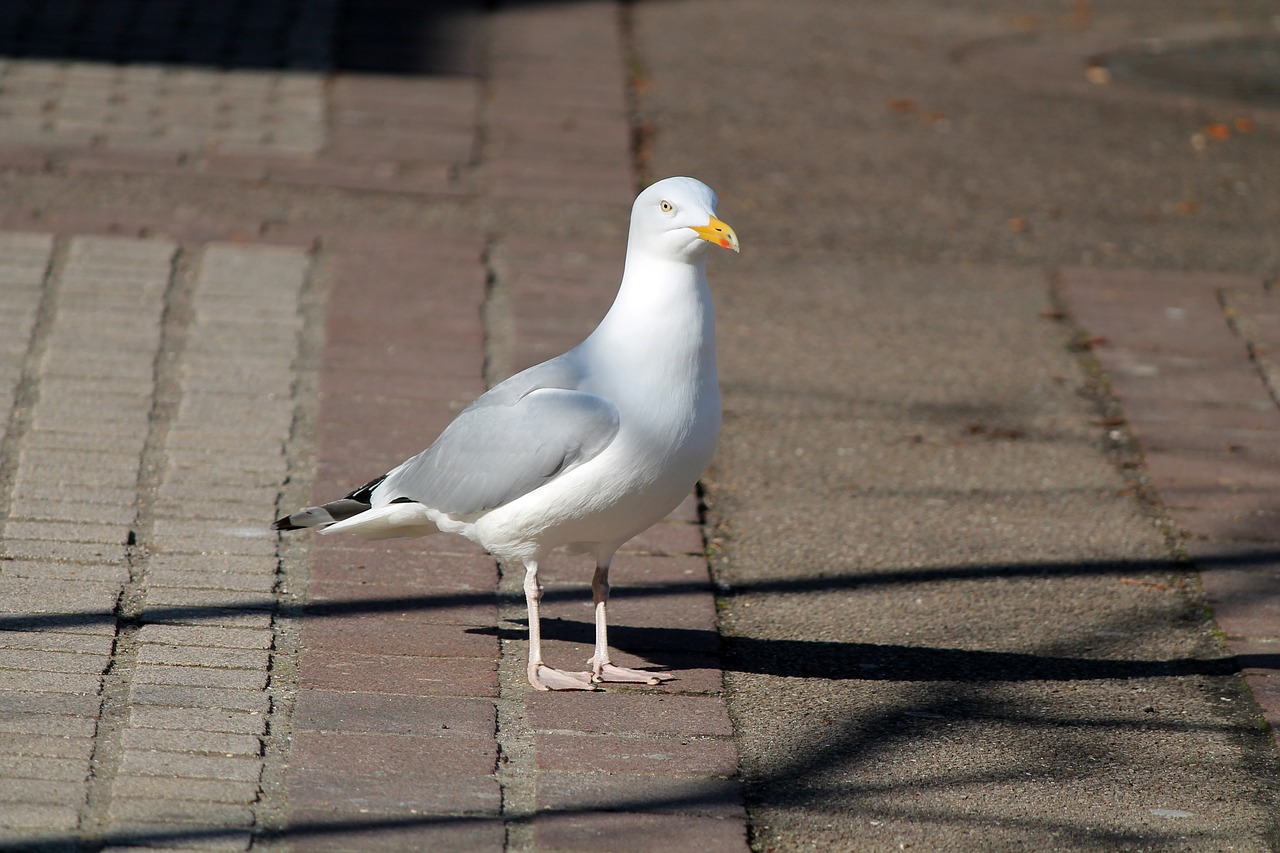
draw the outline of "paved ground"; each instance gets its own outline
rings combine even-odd
[[[91,3],[46,3],[0,20],[0,227],[0,844],[7,849],[181,848],[338,850],[1277,849],[1280,602],[1276,378],[1277,114],[1272,105],[1222,101],[1222,84],[1193,93],[1147,88],[1125,77],[1189,39],[1272,32],[1268,3],[1134,2],[1117,11],[1080,3],[713,4],[708,2],[437,4],[427,12],[388,0],[357,20],[340,4],[277,1],[249,20],[235,3],[124,26]],[[619,557],[615,641],[635,661],[674,668],[675,686],[578,695],[532,693],[524,684],[521,580],[463,542],[275,539],[264,528],[277,511],[336,494],[414,453],[487,383],[575,343],[605,310],[620,272],[626,212],[638,181],[684,172],[707,179],[745,243],[742,258],[714,258],[727,429],[705,489]],[[591,631],[586,568],[566,559],[552,567],[548,655],[586,656]],[[1138,37],[1170,39],[1155,55]]]

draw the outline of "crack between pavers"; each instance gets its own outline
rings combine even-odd
[[[54,242],[43,272],[41,291],[10,414],[3,433],[0,437],[0,483],[8,486],[0,492],[0,542],[4,541],[5,528],[11,512],[21,448],[32,423],[35,405],[39,398],[39,369],[47,348],[57,308],[59,276],[66,263],[70,240],[58,237]]]
[[[630,128],[629,139],[633,183],[637,193],[654,180],[649,172],[655,128],[643,113],[641,98],[641,88],[647,84],[647,76],[642,55],[636,43],[633,7],[634,0],[618,0],[618,20],[626,80],[624,91]]]
[[[112,792],[123,755],[123,731],[128,725],[131,708],[129,698],[138,664],[139,636],[145,604],[149,545],[154,523],[155,498],[166,467],[166,441],[182,395],[177,370],[191,316],[191,304],[195,281],[195,262],[179,245],[170,261],[169,276],[162,303],[160,344],[153,362],[153,393],[136,485],[137,510],[124,551],[128,577],[115,606],[116,627],[110,662],[103,678],[101,712],[94,739],[86,799],[79,821],[81,842],[94,850],[110,843]]]
[[[497,720],[496,736],[498,753],[495,774],[501,793],[501,814],[506,830],[505,849],[509,851],[533,850],[534,844],[531,819],[536,809],[536,757],[533,734],[527,723],[526,706],[527,678],[525,662],[527,646],[524,641],[500,639],[499,672],[499,697],[495,703]],[[509,290],[502,274],[500,242],[490,239],[482,257],[487,279],[486,294],[482,312],[485,360],[483,374],[486,384],[491,387],[510,373],[513,330],[509,307]],[[514,622],[524,617],[523,570],[509,571],[500,559],[498,563],[497,609],[499,622]]]
[[[1280,409],[1280,370],[1273,362],[1265,346],[1261,345],[1261,333],[1251,315],[1233,299],[1230,290],[1219,288],[1214,292],[1227,325],[1245,346],[1252,364],[1273,403]],[[1264,282],[1263,292],[1271,294],[1270,287]]]
[[[313,537],[277,537],[277,581],[273,590],[276,600],[272,621],[273,640],[269,658],[267,691],[270,701],[266,731],[263,737],[263,766],[254,810],[253,849],[274,849],[286,833],[288,822],[287,768],[293,733],[292,722],[297,699],[304,606],[309,586]],[[299,310],[303,318],[293,370],[294,416],[285,448],[288,475],[277,497],[277,516],[307,503],[315,476],[320,372],[330,280],[325,256],[313,252],[308,274],[299,295]]]

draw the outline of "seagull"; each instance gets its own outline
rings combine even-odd
[[[466,407],[427,449],[337,501],[305,509],[274,521],[274,531],[318,527],[321,533],[349,532],[369,539],[449,533],[464,536],[505,561],[523,563],[529,631],[528,681],[539,690],[591,690],[605,682],[658,684],[671,674],[618,667],[609,658],[606,611],[610,560],[621,545],[670,513],[691,491],[714,453],[721,422],[712,301],[705,270],[710,245],[740,252],[735,230],[716,217],[717,194],[697,179],[676,177],[659,181],[639,194],[632,208],[624,272],[615,301],[595,330],[578,347],[502,381]],[[593,595],[596,645],[587,672],[560,671],[544,664],[541,651],[539,565],[555,548],[594,555]]]

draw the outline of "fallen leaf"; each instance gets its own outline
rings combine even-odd
[[[1022,217],[1013,217],[1008,220],[1008,226],[1010,230],[1016,233],[1020,233],[1027,232],[1030,228],[1030,224],[1028,220]]]
[[[1193,201],[1183,200],[1185,201],[1178,202],[1175,208],[1179,214],[1186,215],[1193,215],[1198,209],[1199,205]]]
[[[888,101],[887,104],[890,110],[894,112],[903,114],[912,112],[916,110],[918,105],[914,99],[906,98],[896,98]]]
[[[1092,23],[1094,13],[1093,4],[1088,0],[1076,0],[1071,5],[1071,13],[1070,17],[1072,26],[1078,29],[1086,29],[1090,27]]]
[[[1106,66],[1099,63],[1092,63],[1086,68],[1085,75],[1087,80],[1091,83],[1098,85],[1104,85],[1110,82],[1111,76],[1109,69]]]
[[[1252,133],[1255,128],[1253,120],[1247,117],[1237,117],[1233,122],[1234,129],[1237,133],[1244,134]]]
[[[1151,588],[1162,590],[1167,590],[1169,587],[1164,584],[1150,581],[1140,580],[1129,578],[1119,578],[1120,582],[1126,584]]]
[[[1224,123],[1212,123],[1205,127],[1203,131],[1206,137],[1219,141],[1224,141],[1230,138],[1231,134],[1231,127]]]

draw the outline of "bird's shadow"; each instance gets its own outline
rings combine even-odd
[[[1212,657],[1139,660],[871,643],[734,637],[703,630],[610,625],[610,642],[615,649],[641,654],[655,665],[679,670],[691,654],[721,654],[723,667],[727,671],[786,677],[907,682],[999,682],[1060,681],[1230,675],[1247,668],[1280,670],[1280,653]],[[594,635],[592,622],[554,618],[542,620],[542,638],[590,646]],[[468,628],[469,633],[495,635],[504,640],[521,640],[527,636],[526,629],[504,626]],[[515,625],[528,625],[524,620],[511,620]]]

